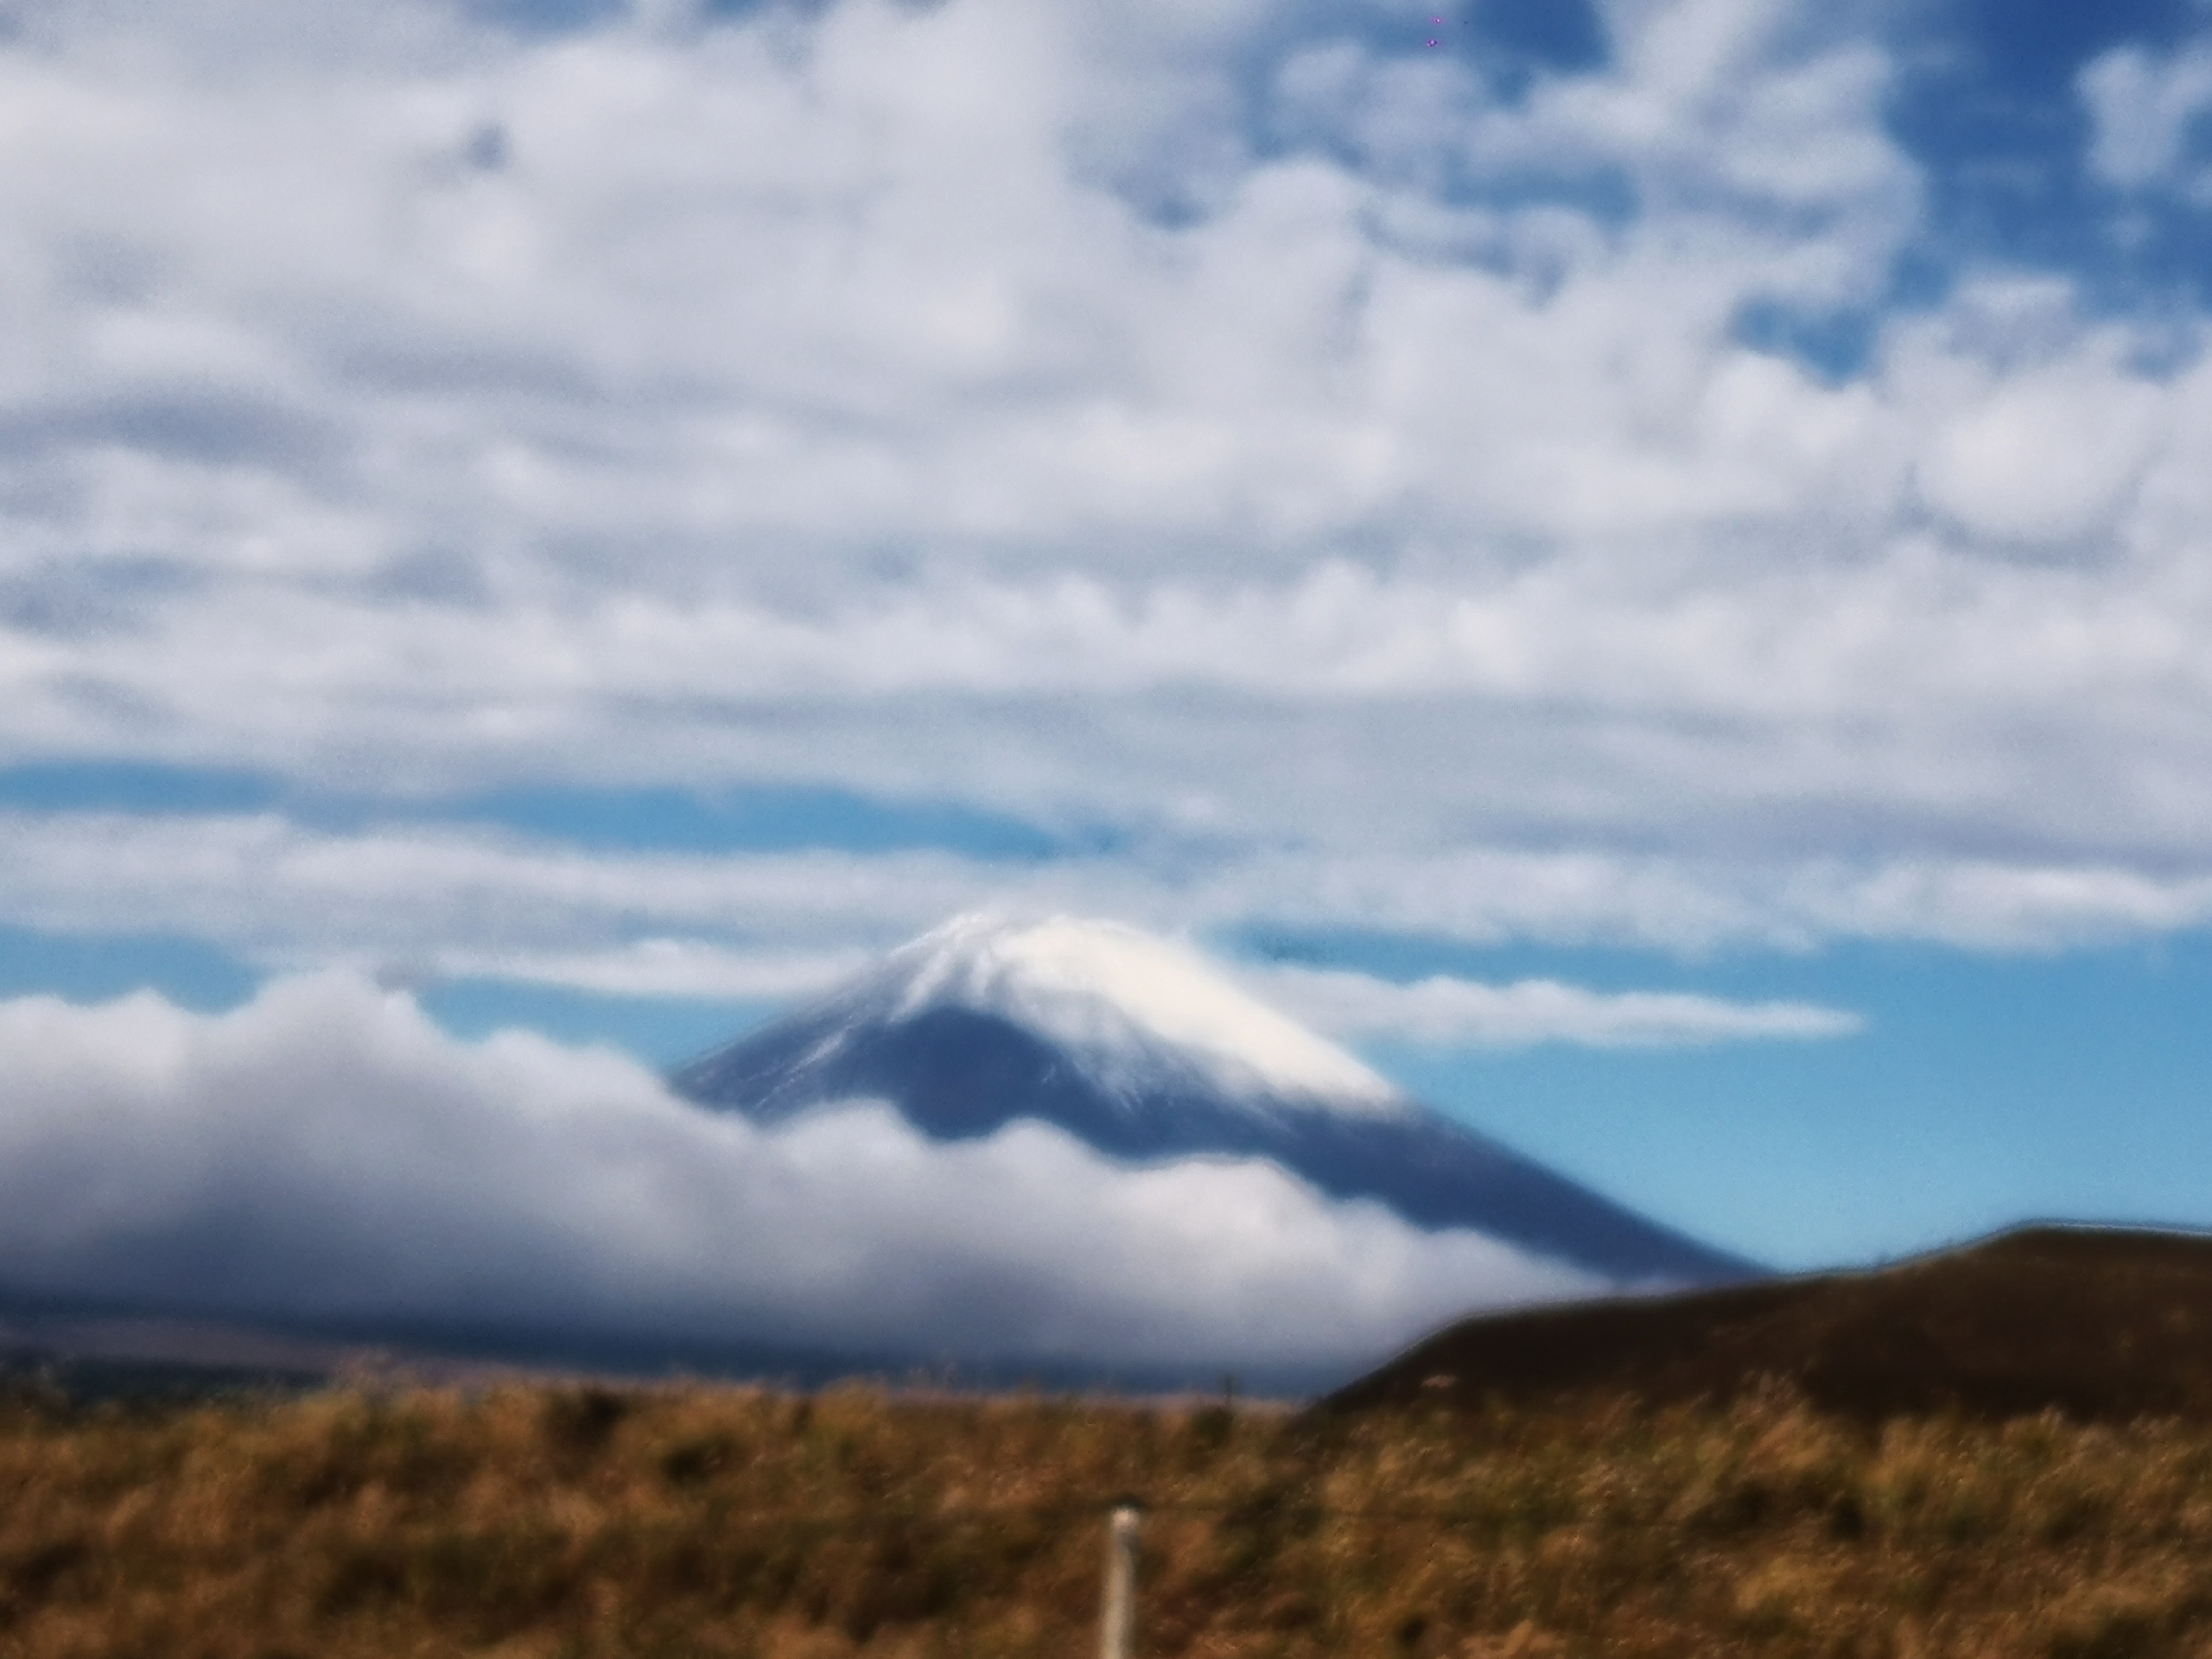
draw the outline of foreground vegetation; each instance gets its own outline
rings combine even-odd
[[[2212,1652],[2212,1428],[2170,1423],[2082,1428],[2048,1415],[1995,1427],[1931,1419],[1854,1427],[1775,1392],[1719,1408],[1303,1418],[1268,1409],[1157,1408],[1049,1399],[928,1400],[851,1389],[804,1397],[700,1388],[636,1391],[512,1388],[478,1393],[357,1391],[193,1406],[77,1408],[25,1393],[0,1406],[0,1653],[10,1659],[536,1656],[1066,1656],[1088,1650],[1098,1600],[1105,1502],[1125,1491],[1147,1497],[1138,1644],[1141,1655],[1986,1656],[2126,1659]]]

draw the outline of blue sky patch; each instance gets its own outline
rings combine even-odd
[[[151,988],[181,1007],[204,1012],[225,1011],[251,998],[261,976],[233,956],[201,940],[172,935],[67,935],[0,924],[0,997],[48,994],[84,1004],[109,1001]]]
[[[423,1008],[445,1029],[463,1040],[477,1040],[503,1029],[518,1028],[541,1033],[566,1044],[593,1044],[619,1048],[658,1070],[668,1070],[757,1026],[778,1011],[777,1005],[689,998],[621,997],[549,987],[464,978],[423,988],[416,994]]]
[[[2124,44],[2164,50],[2187,35],[2193,11],[2179,0],[2126,0],[2111,6],[2072,4],[2067,0],[1961,0],[1959,4],[1905,26],[1898,41],[1904,65],[1889,118],[1900,143],[1927,169],[1933,201],[1923,244],[1929,256],[1952,264],[1995,263],[2064,273],[2082,283],[2093,305],[2113,315],[2157,302],[2162,294],[2202,303],[2212,273],[2212,222],[2202,210],[2164,200],[2127,200],[2088,175],[2091,118],[2076,87],[2081,71],[2102,54]]]
[[[282,785],[265,776],[244,770],[192,767],[132,760],[58,760],[0,767],[0,806],[41,812],[118,812],[137,814],[220,814],[264,811],[280,806],[286,795]]]
[[[1403,1043],[1364,1046],[1370,1058],[1418,1094],[1535,1156],[1744,1253],[1791,1268],[1916,1251],[2033,1216],[2148,1223],[2202,1218],[2202,1177],[2212,1151],[2212,943],[2194,938],[2160,945],[2025,957],[1980,957],[1923,948],[1851,946],[1801,957],[1751,956],[1686,968],[1615,953],[1452,953],[1452,967],[1497,981],[1548,972],[1583,985],[1813,1001],[1863,1014],[1866,1029],[1847,1039],[1650,1051],[1604,1051],[1554,1045],[1516,1051],[1440,1052]],[[1408,951],[1428,971],[1444,971],[1446,953]]]

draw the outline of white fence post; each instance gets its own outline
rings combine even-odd
[[[1107,1571],[1102,1611],[1099,1659],[1129,1659],[1134,1612],[1135,1579],[1141,1510],[1134,1502],[1123,1501],[1113,1509],[1109,1524]]]

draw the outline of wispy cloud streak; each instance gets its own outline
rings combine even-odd
[[[1351,971],[1281,967],[1246,971],[1245,978],[1268,1000],[1319,1029],[1346,1039],[1393,1039],[1439,1046],[1516,1048],[1554,1042],[1605,1048],[1697,1047],[1727,1041],[1825,1039],[1853,1035],[1863,1028],[1864,1020],[1848,1011],[1789,1001],[1745,1002],[1690,994],[1642,991],[1604,992],[1537,978],[1496,986],[1440,975],[1402,984]]]

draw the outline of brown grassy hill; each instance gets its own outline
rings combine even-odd
[[[1135,1649],[1145,1659],[2204,1659],[2212,1653],[2212,1427],[1898,1418],[1872,1430],[1769,1389],[1726,1406],[1335,1414],[1039,1398],[927,1399],[849,1388],[810,1396],[699,1388],[633,1389],[511,1387],[84,1406],[34,1390],[0,1396],[0,1656],[11,1659],[1054,1659],[1095,1649],[1107,1501],[1121,1492],[1146,1497]]]
[[[1325,1410],[1354,1410],[1412,1403],[1478,1406],[1492,1398],[1517,1403],[1627,1392],[1651,1404],[1736,1397],[1764,1377],[1787,1379],[1816,1408],[1863,1420],[1947,1411],[1991,1420],[2056,1409],[2082,1421],[2122,1421],[2152,1414],[2212,1421],[2212,1236],[2040,1225],[1879,1270],[1804,1277],[1664,1298],[1624,1300],[1471,1319],[1434,1336],[1323,1402]]]

